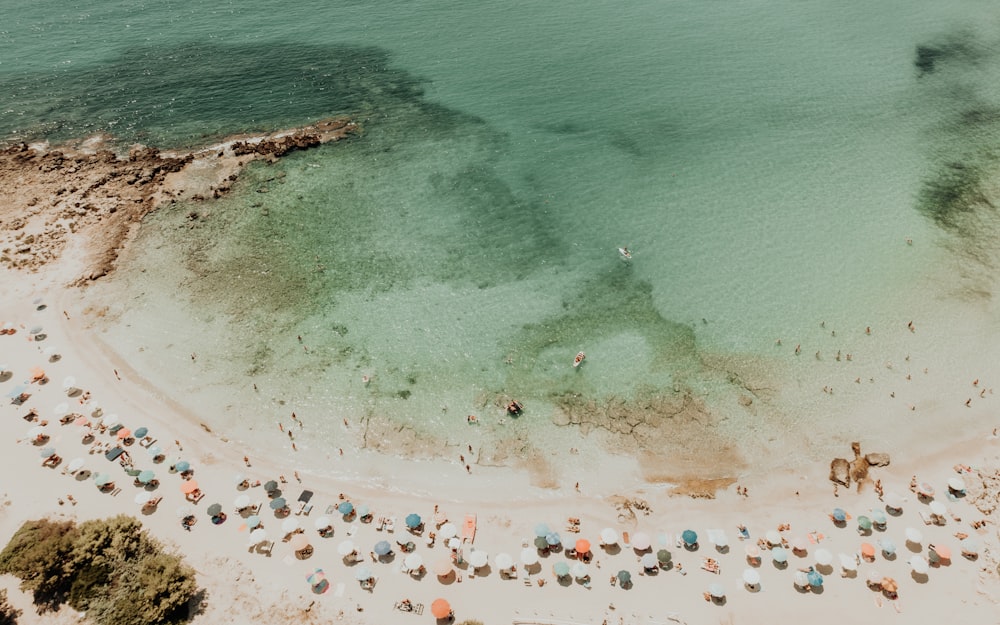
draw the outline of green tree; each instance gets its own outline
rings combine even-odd
[[[16,609],[8,603],[7,593],[6,589],[0,589],[0,625],[16,625],[17,619],[21,614],[21,610]]]
[[[155,550],[155,546],[146,544],[147,540],[139,521],[131,517],[120,515],[109,519],[85,521],[79,526],[70,561],[70,567],[74,574],[67,598],[71,606],[80,611],[89,611],[93,602],[108,593],[105,588],[111,585],[114,577],[119,569]]]
[[[72,568],[68,565],[76,533],[73,521],[55,521],[41,519],[25,522],[0,554],[0,572],[12,574],[21,580],[20,589],[33,593],[33,602],[41,612],[56,609],[66,599],[72,578]]]

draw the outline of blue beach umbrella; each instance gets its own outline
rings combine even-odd
[[[269,506],[272,510],[277,510],[286,507],[286,500],[280,497],[270,501]]]
[[[26,392],[28,386],[24,385],[18,385],[6,395],[8,398],[15,399],[19,397]]]
[[[348,515],[352,513],[354,509],[353,503],[345,501],[339,504],[337,508],[338,512],[343,515]]]
[[[421,517],[414,513],[412,513],[407,515],[405,519],[405,523],[408,528],[414,529],[420,526],[421,522]]]
[[[569,566],[567,562],[558,561],[553,566],[553,572],[556,576],[561,577],[566,577],[569,573]]]
[[[823,578],[821,574],[814,570],[812,570],[807,573],[807,581],[810,586],[818,587],[823,585]]]
[[[870,516],[873,523],[880,525],[885,525],[887,522],[887,517],[884,511],[879,509],[871,510]]]
[[[155,477],[154,471],[150,470],[143,470],[138,474],[137,478],[142,484],[147,484],[152,481]]]
[[[390,545],[388,541],[383,540],[376,543],[374,547],[374,551],[377,555],[382,556],[387,555],[392,550]]]
[[[252,515],[247,517],[246,521],[247,527],[251,529],[255,528],[260,525],[261,521],[259,515]]]
[[[561,544],[561,539],[558,533],[553,532],[546,535],[545,540],[548,545],[553,546]]]
[[[141,438],[145,437],[148,433],[148,427],[140,427],[133,432],[134,438]]]
[[[187,461],[179,461],[174,465],[176,470],[179,472],[184,472],[190,470],[190,463]]]
[[[163,450],[158,446],[152,446],[148,448],[147,449],[147,453],[152,456],[156,456],[161,454]]]
[[[771,550],[772,559],[778,563],[783,563],[787,562],[787,551],[782,547],[776,547]]]
[[[682,539],[685,544],[689,545],[693,545],[697,543],[698,538],[697,533],[692,530],[688,529],[682,533]]]
[[[842,522],[846,521],[846,513],[843,509],[838,507],[833,510],[832,515],[833,519],[837,522]]]
[[[544,537],[552,533],[548,525],[544,523],[538,523],[534,529],[535,535],[538,537]]]

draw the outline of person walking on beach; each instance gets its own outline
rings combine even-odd
[[[251,464],[248,456],[244,456],[244,458],[243,459],[246,466],[250,468]]]

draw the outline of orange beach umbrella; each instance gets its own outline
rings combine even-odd
[[[193,492],[199,488],[197,481],[193,480],[189,480],[182,483],[180,489],[183,494],[189,494]]]
[[[447,618],[451,613],[451,608],[449,602],[442,598],[438,598],[431,605],[431,612],[434,617],[440,619]]]
[[[870,558],[874,558],[875,554],[875,549],[874,545],[866,542],[861,544],[861,552],[862,556]]]
[[[590,542],[586,539],[581,538],[576,541],[575,550],[579,553],[586,553],[590,551],[591,547]]]

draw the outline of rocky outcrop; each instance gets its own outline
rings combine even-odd
[[[864,456],[868,466],[881,467],[889,466],[890,462],[889,454],[885,453],[879,453],[869,453]]]
[[[831,463],[830,477],[828,478],[833,482],[849,488],[851,479],[851,465],[846,459],[840,458],[836,458]]]

